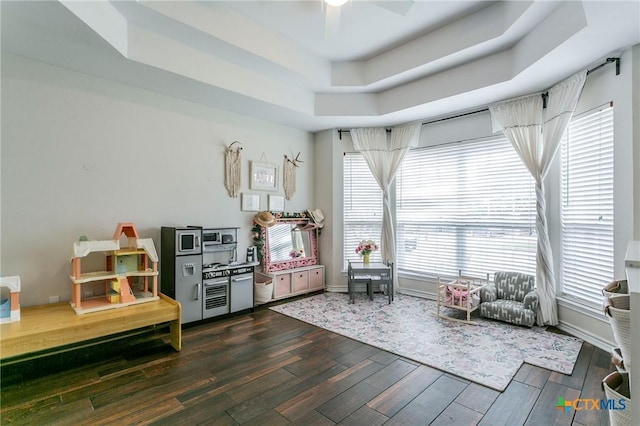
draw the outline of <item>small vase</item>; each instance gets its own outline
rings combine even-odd
[[[370,255],[368,254],[364,254],[363,257],[363,263],[365,264],[369,264],[370,260]]]

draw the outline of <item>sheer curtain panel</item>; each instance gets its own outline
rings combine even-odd
[[[544,179],[557,152],[563,135],[574,111],[586,78],[586,71],[575,75],[551,88],[548,92],[548,105],[543,115],[543,103],[541,94],[535,94],[498,103],[489,107],[493,123],[494,131],[502,130],[506,137],[510,140],[521,159],[536,181],[536,206],[537,210],[536,227],[538,239],[537,249],[536,284],[540,302],[537,317],[537,325],[558,325],[556,297],[556,284],[553,266],[553,258],[548,234],[544,185]]]
[[[395,238],[390,200],[390,188],[397,170],[410,148],[418,146],[421,123],[413,123],[394,127],[388,135],[385,128],[371,128],[351,129],[350,131],[355,150],[361,152],[383,193],[383,212],[381,238],[380,242],[383,261],[390,261],[395,263]],[[394,275],[397,275],[396,268],[394,268]]]

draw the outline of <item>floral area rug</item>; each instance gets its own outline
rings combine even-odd
[[[346,293],[324,293],[318,295],[271,307],[275,311],[325,329],[447,372],[500,391],[505,389],[523,362],[567,374],[571,374],[582,343],[581,339],[549,332],[539,327],[527,328],[482,318],[474,311],[473,318],[479,325],[472,325],[437,317],[435,301],[399,294],[390,306],[386,296],[377,295],[372,302],[364,295],[358,295],[354,304],[350,304]],[[444,313],[466,319],[462,311],[445,309]]]

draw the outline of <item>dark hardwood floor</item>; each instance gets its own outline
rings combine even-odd
[[[569,376],[524,364],[506,390],[502,393],[271,311],[262,307],[254,312],[186,328],[183,332],[183,351],[175,352],[166,343],[166,334],[145,335],[2,367],[0,424],[65,424],[158,424],[163,425],[234,424],[277,425],[281,424],[320,425],[345,424],[374,426],[402,424],[411,425],[609,425],[608,413],[604,411],[572,410],[566,414],[554,407],[560,397],[570,400],[578,398],[604,399],[600,384],[611,368],[609,354],[587,343],[583,344],[574,372]]]

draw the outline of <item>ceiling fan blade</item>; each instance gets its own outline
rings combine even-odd
[[[370,1],[370,3],[388,10],[401,15],[405,15],[411,8],[415,2],[412,0],[401,0],[399,1]]]
[[[336,7],[327,5],[325,8],[325,27],[324,34],[325,38],[330,39],[336,39],[339,34],[340,21],[341,7]]]

